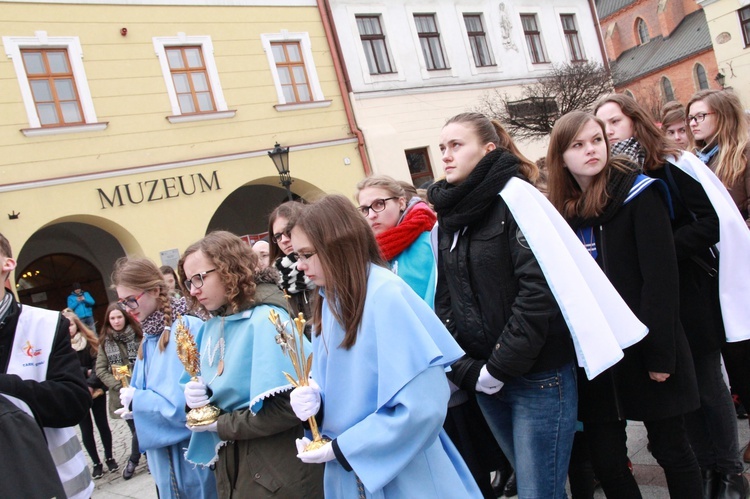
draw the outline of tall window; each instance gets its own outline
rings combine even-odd
[[[477,14],[464,14],[464,19],[467,31],[468,37],[476,67],[492,66],[493,64],[486,38],[481,15]]]
[[[560,16],[564,34],[568,48],[571,61],[575,62],[584,61],[584,53],[580,41],[577,28],[575,16],[574,14],[562,14]]]
[[[75,81],[68,57],[67,49],[25,49],[21,51],[27,77],[41,126],[54,126],[84,123],[83,113]]]
[[[201,48],[194,46],[170,47],[165,50],[175,89],[182,114],[186,114],[206,112],[212,112],[216,109]]]
[[[675,100],[673,89],[670,81],[667,77],[663,76],[661,80],[661,84],[664,100],[665,102],[669,102]]]
[[[650,38],[647,26],[645,22],[642,18],[638,18],[637,23],[637,28],[638,36],[640,44],[644,44],[648,42]]]
[[[695,77],[696,83],[698,90],[708,89],[709,85],[705,69],[701,64],[696,64],[694,70]]]
[[[750,6],[741,8],[738,12],[739,17],[744,40],[745,47],[750,46]]]
[[[393,72],[390,62],[383,32],[379,16],[356,16],[357,24],[362,44],[369,69],[370,74],[385,74]]]
[[[438,30],[434,14],[415,14],[414,18],[420,42],[426,65],[428,70],[434,70],[447,69],[447,65],[444,56],[440,39],[440,34]]]
[[[287,103],[302,102],[308,102],[312,100],[311,93],[304,62],[301,52],[299,42],[295,41],[293,42],[276,42],[271,44],[280,82],[285,99]]]
[[[624,93],[635,100],[635,97],[633,93],[629,90],[625,90]]]
[[[430,180],[433,180],[433,176],[428,153],[427,148],[406,150],[405,153],[413,185],[417,187]]]
[[[536,14],[521,14],[521,18],[523,29],[531,60],[534,64],[549,62],[545,53],[540,31],[539,31],[537,18]]]

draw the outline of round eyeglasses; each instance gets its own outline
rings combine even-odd
[[[365,218],[369,215],[369,211],[371,210],[376,213],[381,212],[385,209],[387,201],[399,198],[395,196],[391,197],[382,199],[376,199],[371,205],[367,206],[362,205],[357,208]]]
[[[184,284],[189,293],[194,286],[197,290],[198,289],[202,288],[204,284],[204,276],[212,272],[216,271],[216,269],[212,269],[207,271],[196,274],[189,278],[184,281]]]

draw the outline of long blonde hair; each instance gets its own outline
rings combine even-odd
[[[719,147],[718,158],[716,165],[715,173],[726,186],[733,186],[744,176],[747,165],[746,149],[749,143],[747,119],[740,100],[734,92],[726,90],[702,90],[692,96],[686,107],[687,114],[690,114],[690,108],[693,103],[700,101],[704,102],[715,115],[717,127],[717,132],[710,142],[716,141]],[[703,142],[702,146],[711,145]]]
[[[168,287],[158,267],[151,260],[144,258],[134,258],[122,257],[115,262],[114,269],[111,276],[112,288],[122,286],[143,291],[158,290],[159,309],[164,315],[164,329],[159,340],[159,350],[163,352],[169,342],[173,316]],[[142,342],[138,354],[139,359],[143,359]]]

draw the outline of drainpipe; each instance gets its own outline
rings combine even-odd
[[[595,23],[597,30],[597,38],[599,42],[599,46],[602,57],[603,63],[605,69],[609,74],[610,68],[603,38],[601,31],[601,26],[599,20],[597,11],[595,5],[595,0],[589,0],[589,5],[592,17],[592,19]]]
[[[353,134],[357,137],[358,149],[362,162],[365,175],[369,176],[372,172],[365,147],[364,139],[362,131],[357,126],[349,97],[348,87],[346,83],[345,71],[342,65],[338,40],[335,31],[332,26],[333,22],[330,7],[328,0],[317,0],[317,4],[325,32],[332,58],[349,127]]]

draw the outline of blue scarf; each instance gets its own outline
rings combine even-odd
[[[696,150],[696,155],[704,164],[708,165],[713,156],[717,154],[719,150],[719,146],[717,144],[707,152],[704,152],[706,147],[700,150]]]

